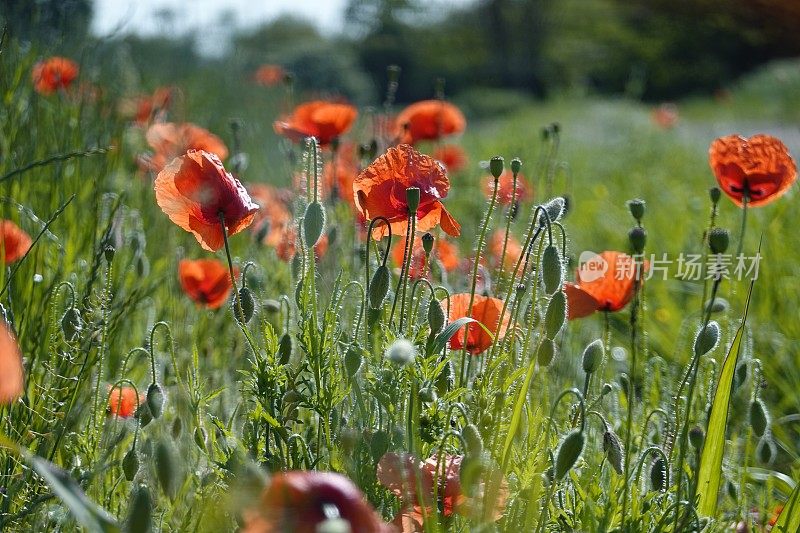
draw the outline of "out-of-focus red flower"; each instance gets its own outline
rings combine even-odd
[[[24,391],[24,374],[22,356],[19,346],[13,334],[8,326],[5,322],[0,320],[0,405],[6,405],[10,404],[22,395]]]
[[[280,189],[264,184],[254,184],[247,187],[253,199],[260,207],[253,221],[252,230],[254,234],[259,235],[263,243],[274,248],[280,244],[286,230],[291,225],[292,217],[290,206],[292,192],[287,189]]]
[[[611,251],[605,251],[596,256],[585,265],[581,265],[577,270],[575,283],[566,283],[565,288],[568,304],[568,316],[570,320],[587,316],[599,310],[614,312],[621,310],[632,298],[634,294],[637,270],[634,258],[623,253]],[[649,267],[646,260],[642,266],[642,276]]]
[[[498,183],[497,202],[502,205],[511,205],[513,196],[514,201],[525,201],[531,198],[532,193],[532,189],[525,178],[522,174],[518,174],[516,184],[516,191],[515,193],[513,174],[510,170],[506,170],[499,176]],[[484,193],[490,200],[494,191],[494,180],[493,176],[488,176],[484,178]]]
[[[282,66],[273,64],[263,64],[255,72],[253,76],[254,81],[258,84],[267,87],[272,87],[278,85],[283,82],[287,74],[285,70]]]
[[[775,526],[780,516],[784,509],[784,505],[779,504],[775,507],[771,516],[768,522],[769,527]]]
[[[275,132],[296,142],[300,142],[309,137],[315,137],[321,146],[328,146],[333,140],[348,132],[358,116],[358,111],[354,106],[342,103],[335,103],[317,100],[298,105],[292,114],[274,123]]]
[[[159,173],[154,184],[157,203],[175,224],[187,231],[192,233],[203,248],[210,251],[217,251],[224,245],[224,239],[220,219],[222,214],[229,237],[248,227],[252,222],[258,209],[240,182],[225,170],[219,159],[213,154],[204,151],[190,150],[186,155],[176,158]]]
[[[432,156],[443,164],[449,172],[458,172],[464,168],[465,168],[468,161],[468,157],[462,148],[457,145],[441,145],[435,149]]]
[[[125,99],[121,102],[119,107],[120,113],[127,117],[132,118],[135,124],[139,126],[145,126],[155,120],[162,118],[172,103],[174,89],[171,87],[160,87],[155,90],[152,95],[142,95],[132,98]]]
[[[177,124],[173,123],[159,123],[151,125],[146,134],[146,140],[155,152],[149,156],[141,156],[138,161],[146,169],[159,173],[165,166],[176,158],[191,150],[200,150],[213,154],[221,160],[227,158],[228,150],[220,138],[201,127],[190,123]]]
[[[795,182],[797,175],[796,165],[784,144],[778,139],[768,135],[760,134],[749,138],[736,135],[731,135],[716,139],[709,148],[709,159],[710,165],[722,190],[739,206],[743,206],[743,198],[746,191],[748,198],[748,205],[753,207],[766,204],[782,196]]]
[[[435,239],[431,254],[432,260],[438,260],[445,271],[450,272],[457,268],[459,264],[458,252],[456,246],[449,242],[443,239]],[[419,279],[426,276],[429,272],[424,249],[422,245],[421,236],[416,236],[412,248],[412,255],[409,266],[409,271],[408,275],[413,279]],[[402,268],[402,264],[406,242],[405,237],[392,248],[392,260],[398,268]]]
[[[276,247],[276,253],[279,259],[288,263],[293,259],[298,249],[297,241],[299,237],[295,225],[289,225],[282,233],[280,241]],[[314,247],[314,254],[317,259],[321,259],[326,254],[329,244],[329,238],[327,233],[323,233],[319,240]]]
[[[261,495],[258,508],[249,509],[245,514],[245,523],[241,533],[276,533],[290,531],[297,533],[317,533],[319,525],[329,518],[338,518],[347,522],[352,533],[386,533],[392,530],[379,516],[369,504],[359,489],[347,478],[337,473],[308,471],[277,472]]]
[[[0,220],[0,251],[6,265],[16,262],[26,254],[32,245],[32,240],[28,234],[13,222],[9,220]]]
[[[662,103],[662,104],[654,108],[651,113],[651,117],[654,123],[663,129],[671,129],[678,123],[679,115],[677,106],[673,103]]]
[[[466,351],[472,355],[478,355],[490,348],[493,342],[492,336],[499,339],[504,336],[508,328],[510,319],[507,313],[500,324],[500,315],[503,308],[503,301],[497,298],[475,294],[471,313],[469,313],[470,293],[461,293],[450,296],[449,303],[450,309],[449,322],[453,322],[461,318],[469,316],[480,322],[490,331],[491,335],[477,324],[469,325],[466,341]],[[467,326],[463,326],[450,340],[450,349],[457,350],[464,348],[464,331]],[[447,303],[445,299],[441,304],[446,308]]]
[[[180,284],[184,292],[196,303],[210,309],[217,309],[225,303],[232,289],[232,284],[228,267],[216,259],[205,259],[193,260],[185,259],[180,261],[178,271]],[[238,270],[234,270],[234,275],[238,274]]]
[[[44,95],[50,95],[61,89],[66,89],[70,87],[73,81],[77,78],[79,70],[78,65],[72,60],[62,57],[55,56],[37,63],[32,70],[32,80],[36,91]]]
[[[394,235],[406,235],[408,220],[408,205],[406,199],[406,189],[412,187],[420,188],[420,202],[416,214],[418,220],[415,228],[419,231],[426,231],[440,224],[443,230],[451,236],[459,236],[460,226],[445,208],[441,200],[446,197],[449,189],[449,180],[443,168],[436,160],[417,151],[409,145],[401,144],[388,150],[365,169],[361,173],[354,181],[353,188],[356,207],[368,221],[378,216],[384,216],[390,222],[390,229],[381,223],[377,224],[372,236],[378,240],[390,232]]]
[[[396,130],[401,132],[402,142],[413,144],[423,140],[435,140],[442,137],[463,132],[466,126],[466,120],[463,114],[455,105],[439,100],[425,100],[409,105],[396,117]]]
[[[487,259],[489,264],[495,268],[499,267],[500,260],[503,254],[503,247],[505,241],[505,254],[502,265],[504,269],[513,269],[522,253],[522,247],[520,243],[513,234],[508,235],[507,243],[505,240],[505,232],[501,230],[496,230],[490,237],[488,241],[487,252]]]
[[[137,406],[142,404],[145,400],[144,394],[139,395],[138,402],[136,391],[133,387],[125,385],[118,385],[116,386],[109,386],[109,393],[107,411],[109,415],[124,418],[129,418],[136,413]]]

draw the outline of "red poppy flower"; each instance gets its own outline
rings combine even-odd
[[[333,472],[299,471],[274,473],[269,484],[261,494],[259,507],[246,512],[243,533],[270,533],[282,531],[292,531],[298,533],[316,533],[320,524],[333,517],[346,521],[352,533],[375,533],[391,531],[369,504],[362,493],[348,478]]]
[[[476,324],[470,325],[466,341],[466,351],[473,355],[481,354],[493,344],[492,336],[503,338],[509,326],[509,315],[504,316],[502,324],[499,323],[500,315],[503,308],[503,301],[497,298],[475,294],[471,314],[468,313],[470,293],[463,293],[450,296],[449,306],[450,304],[449,323],[463,317],[470,316],[484,325],[492,333],[491,337],[483,328]],[[464,325],[450,340],[450,349],[457,350],[464,348]],[[447,301],[443,300],[442,305],[446,309]]]
[[[524,201],[531,198],[532,190],[526,179],[522,174],[518,174],[516,185],[516,193],[514,187],[513,173],[509,170],[505,170],[500,176],[498,180],[498,185],[497,202],[502,205],[510,205],[513,197],[515,201]],[[484,193],[490,200],[494,191],[494,180],[493,176],[488,176],[484,178]]]
[[[449,172],[457,172],[465,168],[468,161],[467,155],[461,147],[457,145],[442,145],[435,149],[432,156],[437,160],[441,162]]]
[[[434,261],[438,260],[445,271],[450,272],[457,268],[459,264],[459,260],[457,248],[451,243],[443,239],[436,239],[431,252],[431,256]],[[425,276],[428,272],[425,253],[422,243],[421,236],[416,236],[412,248],[412,257],[410,261],[409,272],[409,276],[413,279],[419,279]],[[403,259],[406,242],[404,238],[393,247],[392,254],[393,261],[398,268],[402,268]]]
[[[247,187],[252,198],[260,207],[253,221],[252,230],[254,234],[261,236],[263,244],[273,247],[277,247],[283,238],[286,230],[291,224],[292,218],[290,207],[292,192],[287,189],[280,189],[264,184],[255,184]]]
[[[284,230],[276,247],[276,253],[279,259],[287,263],[292,260],[297,252],[298,246],[297,241],[298,237],[297,228],[293,225],[289,225]],[[315,256],[318,260],[323,257],[327,251],[329,243],[328,235],[324,232],[314,247]]]
[[[126,99],[121,102],[119,107],[120,113],[127,117],[131,117],[136,125],[143,126],[162,117],[171,104],[173,96],[173,88],[169,87],[160,87],[154,91],[153,95],[144,95],[133,98]]]
[[[67,89],[78,76],[79,69],[77,64],[72,60],[62,57],[53,57],[39,62],[34,66],[32,73],[32,79],[35,90],[41,94],[48,95],[55,93],[58,89]]]
[[[396,129],[402,132],[403,141],[412,144],[422,140],[435,140],[442,137],[463,132],[466,126],[466,120],[463,114],[455,105],[439,100],[427,100],[412,104],[403,110],[396,118]]]
[[[439,224],[445,232],[452,236],[459,236],[460,226],[445,208],[441,200],[446,197],[449,189],[449,180],[442,166],[434,159],[417,151],[409,145],[401,144],[388,150],[360,173],[353,184],[353,188],[356,207],[368,220],[383,215],[390,223],[390,229],[380,222],[373,233],[374,238],[379,239],[391,232],[394,235],[405,235],[408,221],[408,205],[406,199],[406,188],[418,187],[420,191],[420,202],[416,215],[418,220],[416,227],[417,231],[426,231]]]
[[[489,264],[495,267],[499,267],[500,259],[503,254],[503,247],[505,242],[505,256],[503,262],[503,269],[513,269],[522,253],[522,247],[519,241],[513,235],[509,234],[506,243],[505,236],[505,232],[501,230],[496,230],[489,238],[487,249],[487,257]]]
[[[223,232],[220,222],[220,214],[224,215],[224,220],[229,236],[234,235],[248,227],[252,223],[259,206],[252,202],[247,192],[240,182],[225,170],[219,159],[213,154],[202,151],[190,150],[186,155],[176,158],[158,174],[154,184],[157,203],[173,222],[185,230],[192,233],[204,249],[211,251],[219,250],[224,244]]]
[[[634,294],[636,274],[636,266],[632,257],[620,252],[604,251],[577,269],[576,284],[566,283],[565,288],[568,304],[568,316],[570,320],[587,316],[599,310],[614,312],[621,310],[632,298]],[[642,271],[648,270],[648,264],[645,260]]]
[[[791,187],[797,176],[796,166],[785,145],[777,138],[767,135],[759,134],[748,139],[738,135],[732,135],[716,139],[711,145],[709,151],[709,162],[721,188],[739,207],[743,206],[743,196],[747,190],[748,206],[757,206],[766,204],[780,197]]]
[[[358,116],[358,110],[349,104],[320,101],[312,101],[297,106],[292,115],[274,123],[275,132],[296,142],[300,142],[309,137],[315,137],[321,146],[326,146],[349,130]]]
[[[124,418],[128,418],[132,416],[136,413],[137,406],[142,404],[145,400],[144,394],[140,394],[137,402],[136,391],[132,386],[109,386],[109,394],[107,411],[110,415]]]
[[[255,82],[260,85],[267,87],[273,87],[283,82],[287,74],[283,67],[279,65],[270,64],[266,64],[260,66],[255,72],[253,77]]]
[[[26,254],[32,245],[32,240],[28,234],[17,226],[15,223],[9,220],[2,220],[0,223],[0,251],[3,255],[4,261],[6,265],[16,262]]]
[[[4,321],[0,321],[0,404],[5,405],[10,404],[22,395],[24,391],[24,372],[21,352],[16,340],[9,327]]]
[[[159,172],[175,158],[184,155],[187,151],[194,150],[204,151],[216,155],[221,161],[228,156],[228,150],[220,138],[201,127],[190,123],[177,124],[173,123],[159,123],[151,125],[146,134],[146,139],[149,145],[155,150],[151,156],[141,156],[138,161],[148,170]]]
[[[217,309],[225,303],[231,291],[232,287],[229,271],[226,265],[216,259],[205,259],[193,260],[185,259],[180,261],[178,270],[179,280],[183,291],[196,303],[210,309]],[[234,274],[238,276],[238,271],[234,269]]]
[[[663,129],[671,129],[676,125],[679,119],[678,109],[676,105],[672,103],[664,103],[653,109],[651,116],[654,123]]]

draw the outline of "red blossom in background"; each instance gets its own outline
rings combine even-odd
[[[69,88],[78,75],[79,71],[78,65],[72,60],[62,57],[55,56],[37,63],[32,70],[32,80],[36,91],[44,95],[49,95],[54,93],[59,90]]]
[[[468,156],[460,146],[456,145],[441,145],[436,148],[432,155],[433,158],[441,162],[449,172],[458,172],[466,167],[468,160]]]
[[[146,140],[155,152],[149,156],[140,156],[139,161],[144,168],[158,173],[175,158],[183,155],[187,152],[193,150],[200,150],[213,154],[221,160],[228,157],[228,150],[220,138],[201,127],[191,123],[178,124],[174,123],[159,123],[151,125],[146,134]]]
[[[13,263],[21,259],[28,251],[32,244],[32,240],[30,236],[13,222],[9,220],[0,220],[0,251],[6,265]]]
[[[401,142],[413,144],[423,140],[436,140],[442,137],[460,133],[466,129],[466,120],[463,114],[455,105],[439,100],[425,100],[410,105],[398,114],[395,120],[395,131],[400,132]]]
[[[137,406],[143,404],[145,400],[144,394],[140,394],[137,401],[137,395],[134,387],[122,385],[123,386],[109,386],[109,393],[107,411],[109,415],[124,418],[131,418],[136,412]]]
[[[254,81],[258,84],[267,87],[272,87],[278,85],[283,82],[286,77],[287,73],[282,66],[273,64],[264,64],[257,69],[253,75]]]
[[[577,270],[575,283],[566,283],[565,288],[568,304],[568,316],[570,320],[587,316],[592,314],[596,311],[604,311],[615,312],[624,308],[634,295],[636,275],[636,268],[633,257],[620,252],[605,251],[598,255],[598,264],[605,265],[605,270],[601,273],[593,271],[582,272],[581,267]],[[647,271],[648,265],[646,261],[641,267],[643,273]]]
[[[498,183],[497,202],[502,205],[510,205],[512,201],[521,201],[530,200],[532,193],[532,189],[525,178],[522,174],[518,174],[516,184],[516,191],[515,193],[513,174],[510,170],[506,170],[499,176]],[[494,176],[486,176],[483,181],[483,190],[487,198],[491,198],[494,192]]]
[[[232,284],[229,271],[226,265],[214,259],[204,259],[194,260],[184,259],[179,262],[178,273],[180,284],[184,292],[196,303],[210,309],[216,309],[222,306],[227,300],[232,288]],[[238,271],[234,270],[235,276]]]
[[[275,132],[295,142],[300,142],[309,137],[315,137],[321,146],[328,146],[331,142],[347,132],[352,126],[358,115],[357,109],[353,106],[348,104],[327,102],[318,100],[305,103],[297,106],[291,115],[275,122],[274,127]]]
[[[470,325],[466,341],[466,351],[473,355],[478,355],[490,348],[493,342],[492,337],[502,338],[508,329],[510,320],[508,315],[504,316],[502,324],[500,324],[500,314],[503,308],[503,301],[497,298],[476,294],[473,301],[472,312],[469,313],[470,293],[461,293],[450,296],[449,303],[450,309],[449,322],[453,322],[461,318],[469,316],[480,322],[490,331],[491,335],[481,327],[474,323]],[[464,348],[464,331],[467,326],[463,326],[450,340],[450,349],[457,350]],[[442,300],[442,305],[446,310],[447,300]]]
[[[24,391],[24,372],[21,352],[18,344],[11,330],[5,321],[0,321],[0,405],[6,405],[10,404],[22,395]]]

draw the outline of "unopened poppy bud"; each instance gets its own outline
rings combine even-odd
[[[561,197],[557,197],[550,200],[542,206],[547,215],[541,214],[539,216],[539,222],[540,227],[546,225],[548,218],[551,223],[558,221],[563,216],[565,207],[565,200]]]
[[[345,353],[344,361],[344,365],[347,375],[351,378],[356,375],[361,366],[363,361],[362,350],[357,344],[352,344]]]
[[[763,436],[769,424],[769,416],[765,406],[761,400],[758,398],[751,402],[750,409],[750,424],[755,434],[759,437]]]
[[[205,429],[201,426],[197,426],[194,430],[193,435],[193,439],[195,443],[201,450],[205,450],[207,445],[207,433]]]
[[[631,246],[635,254],[639,254],[643,253],[646,243],[646,231],[641,227],[638,226],[631,229],[628,235]]]
[[[443,328],[445,319],[444,313],[441,304],[438,300],[431,298],[428,307],[428,312],[427,317],[429,326],[432,334],[436,334]]]
[[[545,336],[550,339],[554,339],[564,325],[566,318],[566,297],[563,291],[557,291],[548,304],[545,316]]]
[[[772,463],[777,453],[776,447],[770,435],[766,433],[760,440],[757,446],[756,454],[762,463],[767,465]]]
[[[689,440],[692,446],[698,451],[702,448],[704,440],[704,433],[703,429],[698,426],[695,426],[689,430]]]
[[[139,457],[134,445],[125,455],[122,461],[122,467],[125,478],[128,481],[132,481],[139,469]]]
[[[416,214],[418,208],[420,203],[420,189],[417,187],[408,187],[406,190],[406,200],[408,207],[408,212],[410,216]]]
[[[162,440],[157,443],[155,450],[155,457],[157,476],[159,484],[164,493],[173,500],[179,483],[176,460],[174,453],[169,444]]]
[[[268,299],[263,301],[262,306],[263,310],[269,313],[276,313],[280,312],[281,306],[280,301],[273,299]]]
[[[248,287],[244,286],[239,289],[239,300],[243,317],[245,323],[248,323],[253,317],[255,309],[255,301],[251,291]],[[236,305],[236,300],[234,299],[234,315],[238,321],[239,319],[239,312]]]
[[[729,302],[725,299],[721,297],[716,297],[712,300],[706,301],[705,308],[708,311],[710,307],[710,311],[713,313],[717,313],[727,311],[730,306]]]
[[[317,244],[323,232],[325,224],[325,211],[321,203],[314,201],[307,205],[304,217],[303,224],[303,235],[306,246],[310,248]]]
[[[725,253],[729,245],[729,233],[727,229],[715,227],[709,231],[708,238],[709,248],[713,254],[721,254]]]
[[[499,156],[495,156],[490,159],[489,165],[489,169],[492,176],[497,180],[502,175],[504,168],[504,161],[503,157]]]
[[[522,162],[519,158],[515,158],[511,160],[510,167],[513,175],[518,175],[521,169],[522,163]]]
[[[162,415],[165,399],[163,391],[160,385],[154,382],[148,388],[146,395],[146,402],[149,410],[153,417],[157,419]]]
[[[651,488],[655,491],[663,491],[666,487],[666,466],[662,458],[659,455],[652,464],[650,471],[650,476]]]
[[[132,492],[126,523],[125,531],[141,533],[153,531],[152,517],[153,509],[153,504],[149,489],[144,485],[138,485]]]
[[[521,298],[524,294],[527,288],[525,284],[519,283],[516,287],[516,294],[517,298]]]
[[[600,393],[601,397],[606,395],[612,392],[613,390],[613,386],[609,383],[604,383],[601,389]]]
[[[68,342],[76,339],[82,330],[82,321],[80,314],[76,308],[70,307],[65,312],[61,320],[61,327],[64,338]]]
[[[115,247],[109,244],[104,247],[104,256],[107,262],[111,263],[113,259],[115,254]]]
[[[623,446],[618,436],[609,428],[604,432],[603,439],[603,450],[614,470],[619,474],[623,474],[624,451]]]
[[[386,352],[386,357],[392,362],[401,367],[414,362],[416,354],[416,350],[413,344],[406,339],[398,338],[390,345]]]
[[[478,427],[473,424],[467,424],[461,431],[461,435],[464,440],[466,448],[466,455],[475,456],[479,456],[483,450],[483,440],[478,428]]]
[[[721,197],[721,189],[715,186],[709,189],[709,196],[711,200],[712,203],[716,205],[719,201]]]
[[[336,242],[338,238],[338,229],[336,226],[332,226],[328,231],[327,235],[328,239],[328,244],[329,246],[333,246]]]
[[[582,356],[582,366],[585,373],[590,374],[596,371],[603,359],[604,355],[604,347],[601,340],[597,339],[586,346]]]
[[[368,295],[371,308],[374,309],[379,309],[388,292],[390,281],[390,273],[388,267],[385,265],[380,265],[374,273],[371,281]]]
[[[561,480],[575,464],[582,453],[585,441],[584,433],[580,430],[575,430],[566,436],[557,453],[554,469],[555,480]]]
[[[644,215],[645,211],[645,201],[641,199],[634,199],[627,202],[628,207],[631,214],[634,219],[638,222],[640,222]]]
[[[426,232],[421,238],[423,249],[426,255],[430,254],[432,250],[434,242],[434,237],[430,232]]]
[[[288,364],[291,357],[292,351],[292,338],[288,332],[283,334],[279,342],[278,351],[278,358],[279,364],[284,365]]]
[[[440,372],[436,377],[435,382],[436,388],[440,395],[444,394],[450,390],[454,383],[454,373],[452,363],[448,360]]]
[[[542,259],[542,278],[545,294],[551,295],[562,287],[563,275],[563,270],[558,248],[551,243],[544,249]]]
[[[385,431],[379,430],[372,435],[370,442],[370,450],[373,458],[376,460],[380,459],[386,452],[389,446],[389,435]]]
[[[437,393],[435,388],[431,386],[426,386],[419,389],[418,394],[421,401],[427,403],[432,403],[436,401],[438,397]]]
[[[541,341],[537,349],[536,355],[539,365],[544,367],[549,366],[554,358],[556,349],[554,341],[545,337]]]
[[[738,365],[735,372],[734,383],[734,389],[738,389],[746,380],[748,375],[748,361],[744,361]]]
[[[734,502],[738,502],[738,490],[735,484],[728,479],[726,482],[726,491],[729,498],[731,498]]]
[[[710,321],[698,334],[695,340],[694,347],[694,354],[700,356],[709,352],[715,348],[720,338],[720,327],[716,321]]]

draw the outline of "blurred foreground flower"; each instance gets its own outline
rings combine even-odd
[[[443,239],[435,239],[431,253],[431,259],[439,261],[443,270],[447,272],[451,272],[459,266],[459,260],[458,251],[455,245],[450,242]],[[421,237],[417,236],[414,240],[412,247],[412,255],[409,266],[409,276],[413,279],[419,279],[425,276],[429,271],[429,266],[426,260],[426,256]],[[401,268],[406,244],[406,240],[404,238],[394,246],[392,252],[392,260],[398,268]]]
[[[184,292],[196,303],[210,309],[215,309],[221,307],[227,299],[232,287],[229,270],[222,262],[214,259],[207,259],[193,260],[185,259],[180,261],[178,269],[179,281]]]
[[[399,133],[402,142],[413,144],[423,140],[436,140],[446,136],[461,133],[466,129],[466,120],[462,112],[454,105],[441,100],[425,100],[409,105],[395,118],[396,129]]]
[[[79,71],[78,65],[72,60],[62,57],[55,56],[37,63],[32,70],[32,80],[36,91],[44,95],[50,95],[61,89],[66,89],[70,87],[73,81],[77,78]]]
[[[13,222],[9,220],[2,220],[0,223],[0,251],[6,265],[10,264],[19,260],[27,253],[33,243],[30,236]]]
[[[309,137],[315,137],[321,146],[326,146],[349,130],[358,116],[357,108],[348,104],[327,102],[318,100],[305,103],[297,106],[291,115],[275,122],[274,127],[275,132],[295,142],[300,142]]]
[[[14,336],[7,324],[3,321],[0,321],[0,405],[7,405],[11,403],[22,395],[24,390],[24,374],[22,356],[20,349]]]
[[[146,169],[155,172],[159,172],[170,162],[175,158],[184,155],[187,151],[200,150],[216,155],[221,161],[228,157],[228,149],[220,138],[203,128],[191,123],[176,124],[167,122],[154,124],[149,128],[146,134],[146,139],[149,145],[155,150],[151,156],[140,156],[139,161]]]
[[[109,386],[109,393],[107,411],[110,415],[125,418],[129,418],[135,414],[138,406],[145,402],[145,394],[139,394],[138,401],[136,391],[133,387],[124,385],[118,386]]]
[[[497,298],[475,294],[471,314],[469,310],[470,293],[461,293],[450,296],[450,304],[449,322],[453,322],[457,319],[469,316],[480,322],[489,330],[490,334],[478,325],[472,324],[466,336],[466,351],[473,355],[478,355],[490,348],[493,342],[492,336],[499,339],[505,336],[510,321],[507,312],[500,325],[500,314],[503,308],[503,301]],[[454,350],[464,349],[464,329],[468,326],[463,326],[450,340],[450,347]],[[446,309],[447,301],[443,299],[442,306]]]

